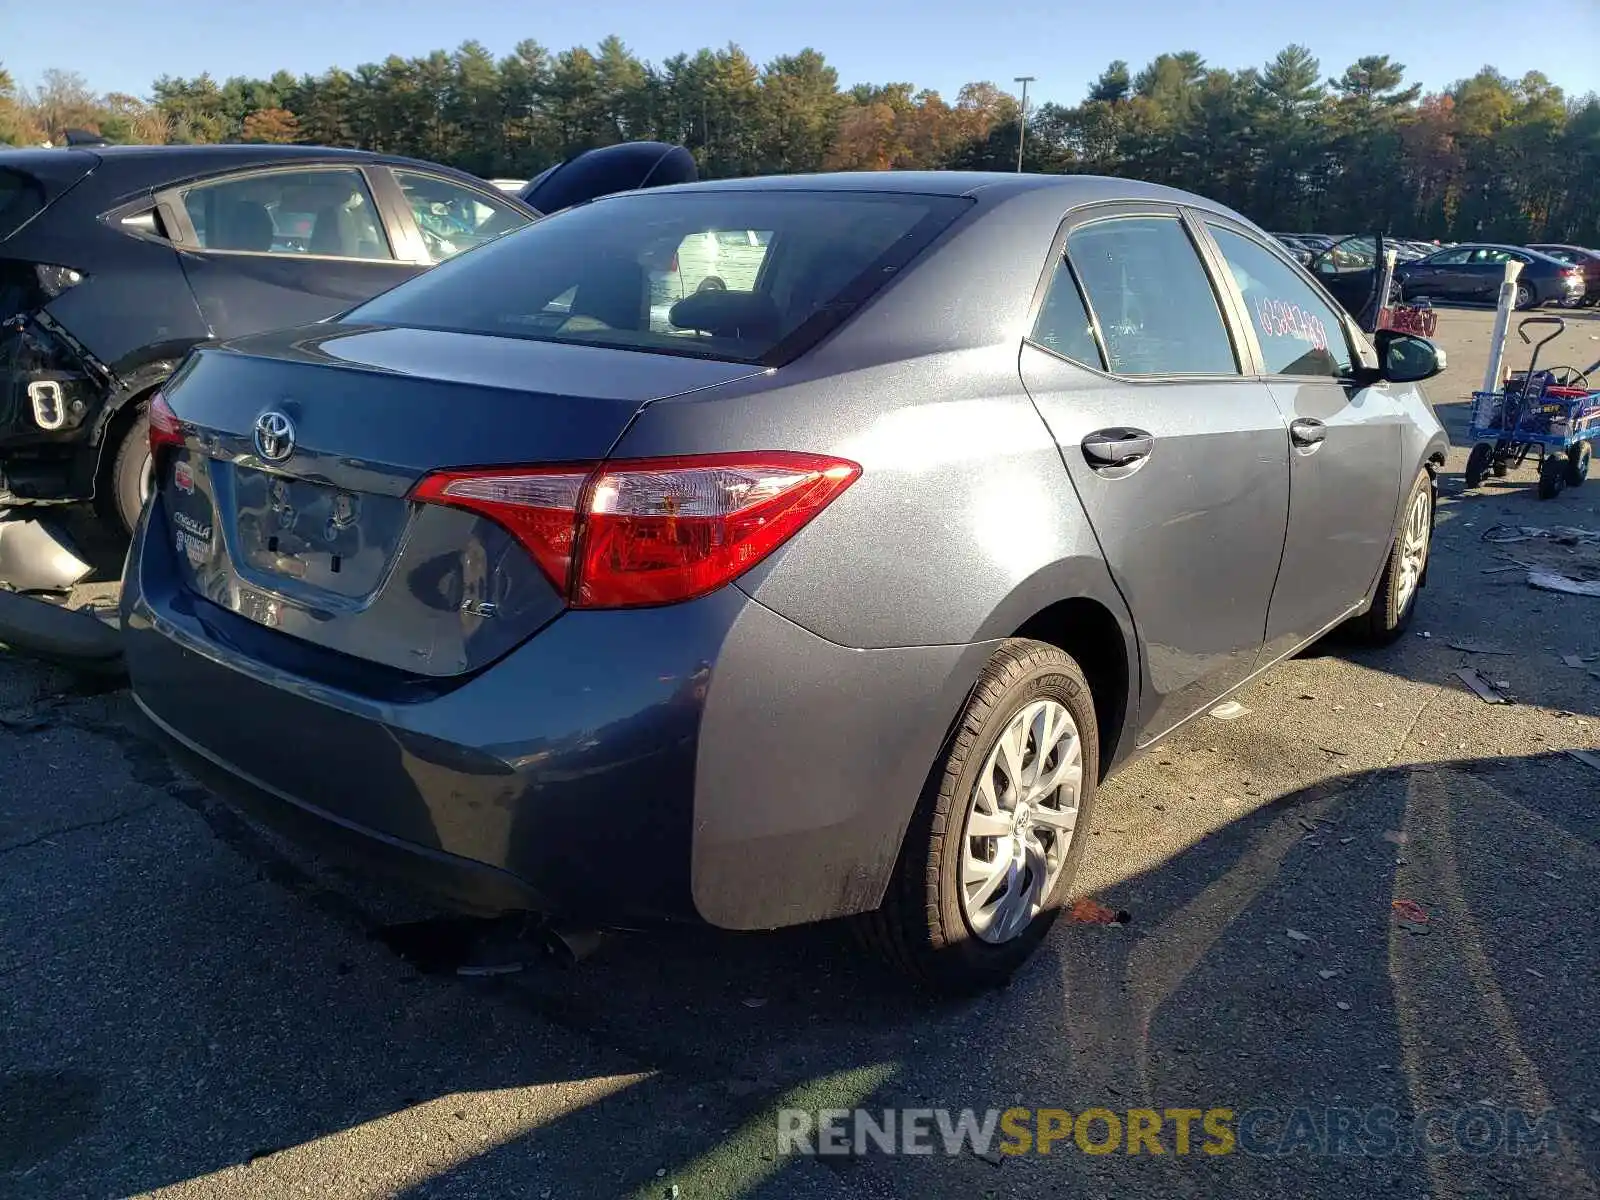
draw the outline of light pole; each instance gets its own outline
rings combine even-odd
[[[1019,141],[1017,161],[1017,170],[1019,174],[1023,169],[1024,150],[1025,146],[1028,84],[1036,79],[1031,76],[1014,77],[1014,81],[1022,84],[1021,107],[1019,126]]]

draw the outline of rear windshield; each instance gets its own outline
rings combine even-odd
[[[43,190],[39,182],[31,176],[8,168],[0,168],[0,241],[8,237],[36,214],[44,204]]]
[[[451,261],[345,314],[344,322],[399,325],[779,365],[794,357],[853,312],[965,210],[969,202],[951,197],[879,193],[732,190],[720,192],[641,192],[567,210]]]

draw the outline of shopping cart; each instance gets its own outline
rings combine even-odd
[[[1475,443],[1465,469],[1465,483],[1470,489],[1479,486],[1487,472],[1499,477],[1536,455],[1539,465],[1538,494],[1541,499],[1552,499],[1568,486],[1580,486],[1587,477],[1594,439],[1600,438],[1600,392],[1590,387],[1590,373],[1600,369],[1600,361],[1581,371],[1568,367],[1538,369],[1539,351],[1563,332],[1566,324],[1560,317],[1528,317],[1518,324],[1518,337],[1533,348],[1527,370],[1510,376],[1500,391],[1473,393],[1474,406],[1468,435]],[[1555,330],[1534,344],[1525,330],[1532,325],[1555,325]]]

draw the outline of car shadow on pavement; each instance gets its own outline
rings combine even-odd
[[[1573,758],[1459,759],[1338,776],[1275,800],[1103,891],[1098,899],[1133,915],[1128,926],[1064,923],[1011,988],[959,1003],[921,996],[855,953],[836,926],[749,936],[678,930],[620,936],[571,971],[536,964],[517,975],[477,980],[422,975],[383,946],[385,919],[302,869],[161,767],[130,734],[123,748],[146,781],[176,792],[257,868],[241,880],[234,856],[180,821],[150,843],[170,853],[106,855],[95,901],[135,909],[136,944],[97,944],[90,910],[53,913],[66,944],[36,994],[0,1000],[14,1042],[0,1092],[0,1190],[11,1197],[131,1193],[175,1185],[174,1194],[536,1196],[1188,1195],[1593,1195],[1600,1168],[1600,1047],[1591,1025],[1600,997],[1592,950],[1600,824],[1592,771]],[[1085,1154],[1069,1138],[1048,1155],[779,1156],[777,1110],[868,1107],[1272,1110],[1247,1152],[1179,1155],[1169,1123],[1163,1155]],[[1505,1110],[1554,1111],[1560,1126],[1541,1153],[1328,1154],[1327,1108],[1401,1114],[1446,1108],[1435,1135],[1476,1109],[1503,1131]],[[1321,1133],[1282,1154],[1266,1153],[1295,1109],[1308,1110]],[[16,857],[9,886],[37,899],[49,884]]]

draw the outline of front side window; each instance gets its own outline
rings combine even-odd
[[[781,361],[845,319],[970,206],[968,199],[908,194],[738,190],[677,193],[645,190],[563,210],[470,255],[455,258],[353,310],[343,319],[753,362]]]
[[[328,169],[255,174],[199,184],[183,191],[182,198],[200,247],[207,250],[374,260],[392,260],[391,250],[362,172],[351,169]]]
[[[1455,249],[1437,253],[1425,260],[1426,265],[1433,266],[1445,266],[1462,265],[1468,262],[1472,252],[1465,249]]]
[[[528,224],[530,219],[522,212],[487,195],[453,181],[395,168],[393,175],[405,196],[421,235],[430,262],[438,263]]]
[[[1151,216],[1109,219],[1084,226],[1069,234],[1066,251],[1100,327],[1109,371],[1127,375],[1236,375],[1239,369],[1215,294],[1190,237],[1176,217]]]
[[[1228,228],[1212,225],[1209,229],[1242,295],[1261,350],[1266,374],[1341,377],[1349,373],[1353,361],[1340,317],[1293,269],[1265,247]]]

